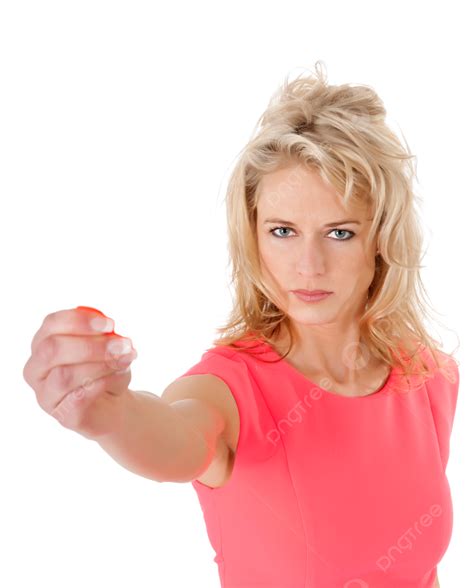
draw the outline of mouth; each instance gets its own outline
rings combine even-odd
[[[315,290],[311,291],[307,290],[292,290],[292,292],[308,296],[312,296],[332,293],[332,292],[321,290]]]
[[[327,299],[332,293],[332,292],[318,290],[314,292],[313,290],[311,294],[307,294],[308,291],[304,290],[296,290],[291,292],[301,301],[309,303],[313,303]]]

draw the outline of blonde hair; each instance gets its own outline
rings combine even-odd
[[[415,207],[417,200],[412,184],[416,172],[413,163],[415,156],[402,146],[399,139],[385,121],[386,112],[383,102],[371,87],[364,85],[328,85],[319,60],[310,76],[301,75],[291,82],[287,76],[282,86],[271,98],[269,105],[258,120],[252,137],[240,153],[229,180],[226,197],[229,259],[232,265],[232,284],[235,296],[229,317],[225,325],[217,329],[220,337],[213,341],[213,345],[229,345],[237,350],[243,349],[236,342],[244,339],[251,341],[263,340],[272,345],[283,328],[287,329],[291,343],[283,358],[289,353],[294,343],[291,320],[277,305],[277,295],[262,278],[256,236],[256,218],[259,184],[262,176],[294,162],[303,164],[315,170],[340,193],[344,204],[368,205],[372,209],[369,243],[377,237],[379,253],[376,258],[374,278],[369,288],[365,311],[360,321],[361,338],[371,354],[392,366],[399,366],[405,375],[416,373],[432,375],[431,370],[417,351],[424,347],[429,350],[438,368],[436,353],[442,344],[429,335],[422,320],[429,314],[425,291],[420,275],[423,235]]]

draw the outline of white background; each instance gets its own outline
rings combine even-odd
[[[461,385],[447,473],[454,502],[454,528],[450,546],[438,568],[441,588],[474,585],[471,558],[473,519],[472,434],[472,311],[472,208],[472,23],[465,3],[299,2],[133,2],[93,0],[28,2],[16,0],[0,4],[0,220],[2,323],[1,354],[3,370],[0,418],[1,486],[0,585],[10,588],[32,586],[65,587],[219,587],[218,575],[196,494],[190,484],[159,484],[130,473],[110,458],[98,445],[66,429],[38,407],[33,391],[21,377],[33,337],[47,313],[80,305],[94,306],[115,320],[117,333],[131,337],[138,352],[130,387],[161,394],[165,386],[195,363],[210,344],[230,307],[224,198],[226,182],[237,154],[249,138],[258,117],[286,74],[297,75],[321,58],[326,64],[330,83],[361,83],[373,86],[385,102],[392,128],[400,128],[418,159],[418,192],[422,198],[427,253],[422,274],[434,307],[449,330],[437,331],[449,352],[459,342]]]

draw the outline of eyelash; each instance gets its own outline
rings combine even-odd
[[[346,238],[342,239],[335,239],[333,240],[340,241],[347,241],[351,239],[356,235],[353,231],[342,229],[335,228],[330,231],[331,234],[334,231],[341,231],[346,233],[350,233],[350,236]],[[285,229],[294,230],[289,227],[281,226],[280,227],[276,227],[269,230],[269,231],[272,235],[278,239],[285,239],[286,237],[279,236],[274,233],[274,231],[281,229]]]

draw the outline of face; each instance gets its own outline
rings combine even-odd
[[[343,207],[342,199],[332,187],[324,182],[318,172],[299,162],[264,176],[260,182],[257,206],[257,234],[260,259],[263,276],[278,293],[278,307],[297,323],[308,325],[337,324],[339,328],[349,325],[363,313],[367,299],[368,289],[374,277],[376,243],[368,243],[367,237],[370,227],[368,209],[351,206],[348,210]],[[332,292],[328,297],[317,302],[306,302],[298,298],[291,290],[324,290]]]

